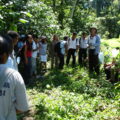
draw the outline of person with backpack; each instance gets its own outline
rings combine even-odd
[[[67,47],[67,43],[68,37],[66,36],[65,35],[64,40],[59,41],[55,46],[55,51],[58,56],[59,60],[59,69],[63,69],[64,65],[64,58],[66,51]]]
[[[49,53],[51,61],[51,69],[56,68],[58,68],[58,57],[55,51],[55,46],[59,41],[58,35],[53,35],[53,37],[52,41],[49,46]]]
[[[17,113],[20,113],[28,111],[29,107],[28,106],[28,102],[26,94],[26,90],[25,85],[23,79],[19,73],[15,70],[5,65],[8,59],[9,55],[11,55],[12,51],[13,51],[13,47],[12,40],[9,36],[0,36],[0,120],[17,120]]]
[[[100,40],[101,41],[100,37],[97,33],[97,28],[95,27],[91,27],[90,30],[90,34],[88,38],[88,42],[89,54],[89,72],[91,73],[96,72],[98,76],[100,73],[100,69],[99,59],[98,55],[99,57],[100,47],[100,42],[101,44]]]
[[[72,35],[72,38],[69,38],[67,42],[67,50],[68,48],[67,57],[66,64],[69,65],[69,62],[72,55],[73,62],[72,60],[72,65],[75,66],[76,62],[76,53],[79,47],[79,40],[75,37],[77,37],[77,33],[75,31]]]
[[[87,33],[85,31],[84,33],[83,31],[82,36],[79,41],[80,45],[79,50],[79,55],[78,60],[80,65],[84,66],[86,63],[85,64],[87,57],[87,51],[88,45],[88,41],[86,35],[87,37]]]

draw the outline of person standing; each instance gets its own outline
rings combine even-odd
[[[66,36],[65,35],[64,40],[59,41],[55,46],[55,51],[59,59],[59,69],[63,69],[64,65],[64,58],[67,48],[67,43],[68,37]]]
[[[8,59],[6,65],[7,66],[18,71],[18,65],[17,64],[14,48],[11,54],[10,54]],[[17,43],[19,38],[19,34],[17,32],[13,31],[8,31],[7,35],[8,34],[11,38],[13,43],[13,49]]]
[[[51,69],[56,68],[58,68],[58,56],[56,54],[55,50],[55,46],[59,41],[59,39],[57,35],[54,35],[53,38],[52,42],[50,44],[49,49],[49,53],[51,61]]]
[[[79,56],[78,60],[80,65],[84,66],[85,64],[85,62],[87,58],[87,54],[88,42],[87,37],[86,39],[87,34],[84,32],[83,31],[82,36],[79,41],[80,45],[79,52]]]
[[[12,42],[11,38],[8,36],[0,36],[0,120],[17,120],[17,113],[21,113],[27,111],[28,111],[29,107],[28,106],[28,101],[26,95],[26,90],[25,85],[23,79],[19,73],[15,70],[5,65],[9,56],[12,52],[13,49]]]
[[[76,53],[79,47],[79,40],[75,37],[77,37],[77,33],[75,31],[72,35],[72,38],[69,38],[67,42],[67,47],[68,45],[67,49],[68,49],[67,57],[66,64],[69,65],[69,62],[72,55],[73,62],[72,60],[72,65],[75,66],[76,62]]]
[[[32,76],[32,48],[33,36],[30,34],[28,34],[26,38],[26,43],[24,53],[25,62],[24,63],[24,71],[25,83],[28,84],[29,84],[31,76]]]
[[[46,36],[42,36],[41,42],[39,44],[40,48],[39,46],[40,59],[41,65],[40,64],[42,70],[44,66],[45,71],[47,68],[47,40]],[[43,67],[42,68],[42,66],[43,66]]]
[[[100,40],[101,42],[100,37],[97,33],[97,28],[93,27],[91,27],[90,30],[90,34],[88,38],[88,42],[89,52],[89,72],[91,73],[96,72],[98,76],[100,73],[100,69],[99,58],[98,58],[100,50],[100,42],[101,44]]]
[[[34,35],[33,37],[32,48],[32,75],[36,76],[37,74],[37,66],[36,68],[37,61],[37,57],[39,48],[38,41],[38,37]]]

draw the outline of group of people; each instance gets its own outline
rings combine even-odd
[[[37,58],[38,58],[42,66],[46,69],[47,55],[47,38],[44,36],[43,36],[38,39],[38,37],[34,35],[29,34],[27,35],[22,35],[20,36],[20,40],[18,42],[15,47],[16,55],[17,58],[20,58],[20,62],[18,66],[19,70],[22,75],[24,79],[26,84],[28,84],[30,82],[30,78],[32,78],[32,76],[36,76],[37,74]],[[21,69],[21,65],[22,67],[24,69]]]
[[[91,73],[96,72],[97,76],[98,74],[99,76],[100,70],[99,58],[98,58],[100,50],[100,37],[97,33],[97,29],[95,27],[91,27],[93,28],[90,28],[90,35],[88,35],[88,37],[86,32],[83,32],[81,37],[77,37],[77,33],[76,32],[72,33],[72,35],[71,37],[65,36],[61,41],[58,36],[59,35],[53,35],[52,41],[50,42],[49,43],[46,36],[44,36],[38,37],[38,36],[30,34],[24,35],[20,35],[16,32],[12,31],[9,31],[8,34],[13,40],[13,50],[11,54],[10,54],[6,63],[6,67],[7,66],[15,70],[19,71],[24,79],[25,83],[25,84],[29,84],[30,80],[33,76],[36,77],[37,75],[37,70],[38,66],[37,65],[37,61],[39,61],[41,68],[39,66],[39,70],[44,68],[45,72],[47,68],[48,55],[49,56],[51,63],[51,68],[63,69],[65,64],[68,66],[72,56],[72,65],[74,68],[77,64],[76,63],[76,56],[78,59],[79,66],[86,66],[88,62],[89,68],[89,72]],[[66,61],[65,59],[66,57]]]
[[[78,58],[78,62],[81,67],[82,66],[89,67],[89,71],[90,73],[94,73],[95,72],[98,76],[100,73],[100,66],[99,57],[101,40],[100,37],[97,32],[97,28],[91,26],[90,30],[89,35],[85,32],[83,32],[81,37],[77,37],[77,33],[76,32],[72,33],[72,37],[65,36],[61,41],[58,36],[59,35],[53,35],[52,41],[50,42],[49,43],[46,36],[39,37],[35,35],[30,34],[24,35],[20,35],[16,32],[14,31],[10,31],[5,35],[1,35],[0,38],[0,120],[16,120],[16,113],[20,113],[28,110],[29,109],[26,95],[26,91],[25,84],[29,83],[32,76],[36,76],[37,74],[37,59],[41,65],[41,69],[45,68],[45,72],[47,68],[48,55],[49,56],[51,63],[51,69],[55,68],[60,69],[64,69],[64,65],[68,66],[72,56],[72,68],[79,64],[77,64],[76,63],[76,58]],[[106,67],[106,71],[109,72],[107,68],[109,67],[104,66]]]
[[[50,51],[51,65],[52,69],[54,67],[60,68],[58,69],[63,69],[65,62],[65,55],[66,57],[66,65],[68,66],[70,62],[71,56],[72,58],[72,65],[73,67],[76,66],[76,62],[77,52],[78,54],[78,61],[80,66],[86,66],[88,61],[89,67],[89,72],[92,73],[96,72],[97,75],[99,75],[100,71],[99,55],[100,51],[100,44],[101,42],[100,37],[97,33],[97,29],[95,27],[91,27],[93,28],[90,28],[90,35],[88,35],[88,37],[86,32],[83,32],[81,37],[79,38],[77,38],[77,34],[76,32],[72,33],[72,37],[70,38],[67,36],[64,37],[64,40],[59,40],[58,36],[56,35],[53,36],[53,40],[50,45]]]
[[[38,37],[38,36],[30,34],[26,35],[20,35],[16,32],[12,31],[7,32],[14,38],[13,43],[14,49],[12,53],[9,57],[7,62],[6,65],[20,72],[24,79],[25,83],[25,84],[29,84],[30,80],[33,76],[36,77],[37,75],[37,70],[38,66],[37,62],[38,60],[40,64],[39,69],[43,69],[45,72],[47,69],[47,63],[48,59],[47,57],[49,56],[51,63],[51,68],[63,69],[65,64],[68,66],[72,56],[72,65],[74,68],[77,64],[76,63],[76,56],[78,59],[79,66],[86,66],[88,62],[89,68],[89,72],[91,73],[96,72],[97,75],[99,75],[100,71],[100,67],[99,60],[98,56],[100,51],[100,38],[98,34],[97,35],[97,30],[95,27],[91,27],[93,28],[90,28],[90,35],[88,35],[88,37],[86,32],[83,32],[81,37],[77,37],[77,33],[76,32],[72,33],[72,35],[71,37],[65,36],[61,41],[58,36],[59,35],[53,35],[52,41],[50,42],[49,43],[46,36],[44,36]],[[65,59],[66,57],[66,61]]]
[[[96,72],[98,76],[99,74],[99,63],[98,56],[100,49],[100,38],[98,34],[97,33],[97,29],[93,27],[93,28],[90,29],[90,34],[87,38],[87,35],[84,31],[81,38],[77,38],[77,33],[73,32],[72,37],[65,36],[63,40],[59,40],[59,37],[56,35],[53,36],[53,40],[48,45],[47,37],[43,36],[42,37],[38,37],[34,35],[29,34],[27,35],[19,35],[17,32],[13,31],[8,31],[7,35],[1,36],[0,37],[0,107],[0,120],[16,120],[16,113],[20,113],[28,110],[29,109],[26,95],[26,91],[25,84],[28,84],[33,75],[37,76],[37,59],[39,60],[41,65],[42,64],[45,68],[46,71],[47,56],[49,55],[49,56],[51,60],[51,68],[63,69],[64,68],[65,60],[65,55],[66,57],[66,65],[68,66],[70,62],[71,56],[72,58],[72,64],[73,68],[76,64],[76,60],[77,52],[79,53],[79,64],[83,66],[85,66],[88,58],[89,64],[89,71],[92,72]],[[23,67],[21,71],[21,66]]]

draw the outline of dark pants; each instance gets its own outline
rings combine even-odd
[[[98,55],[99,54],[95,55],[95,50],[89,50],[89,72],[91,73],[96,72],[98,76],[100,72],[100,67]]]
[[[87,57],[87,49],[84,49],[80,48],[79,51],[79,60],[78,60],[80,65],[85,65],[85,61]]]
[[[68,65],[71,57],[72,56],[73,61],[72,62],[73,67],[74,66],[76,62],[76,56],[75,55],[76,49],[69,49],[68,52],[66,64]]]
[[[62,54],[58,55],[59,59],[59,69],[63,69],[64,63],[64,56],[65,55]]]
[[[27,84],[31,81],[29,81],[32,76],[32,58],[30,57],[28,57],[28,64],[24,64],[24,76],[25,84]]]

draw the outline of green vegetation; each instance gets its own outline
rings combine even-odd
[[[17,31],[22,34],[25,33],[33,33],[39,35],[47,35],[50,39],[52,34],[57,33],[62,36],[70,33],[71,32],[75,31],[81,34],[81,31],[87,31],[88,33],[88,29],[93,25],[98,27],[99,28],[99,32],[103,37],[112,38],[118,38],[120,33],[119,34],[120,26],[120,4],[119,0],[81,0],[83,1],[77,0],[26,0],[21,0],[23,1],[15,0],[1,0],[0,3],[0,33],[4,33],[9,30],[13,30]]]
[[[80,36],[83,31],[89,31],[90,26],[94,26],[98,27],[98,32],[101,36],[101,38],[106,38],[102,40],[103,46],[102,50],[104,53],[106,62],[112,61],[111,54],[111,49],[116,47],[120,47],[120,38],[119,40],[120,32],[120,0],[0,0],[0,33],[4,33],[10,30],[16,31],[21,34],[31,33],[39,36],[44,35],[48,36],[47,37],[50,41],[53,34],[58,34],[62,40],[64,35],[70,35],[71,32],[76,31]],[[28,94],[30,102],[32,106],[33,114],[27,115],[32,117],[36,120],[120,120],[120,82],[114,85],[107,81],[106,82],[105,76],[103,70],[101,70],[101,75],[98,79],[95,75],[94,78],[89,78],[87,69],[77,67],[76,69],[70,68],[66,68],[62,71],[55,70],[49,70],[43,78],[34,81],[27,89]],[[24,115],[20,115],[19,118],[23,118]],[[118,67],[120,66],[119,62]],[[120,61],[120,59],[117,60]]]
[[[94,78],[90,78],[87,71],[83,68],[76,67],[78,68],[73,69],[69,67],[61,71],[57,70],[53,69],[55,70],[50,71],[45,75],[44,79],[39,79],[34,82],[28,89],[28,93],[31,104],[32,106],[33,104],[34,115],[30,115],[36,120],[87,120],[119,120],[120,114],[120,94],[118,84],[114,85],[110,83],[111,82],[105,80],[105,75],[102,73],[100,77],[98,78],[94,76]]]
[[[102,43],[105,45],[113,48],[120,47],[120,39],[112,38],[114,39],[106,39],[102,40]]]

